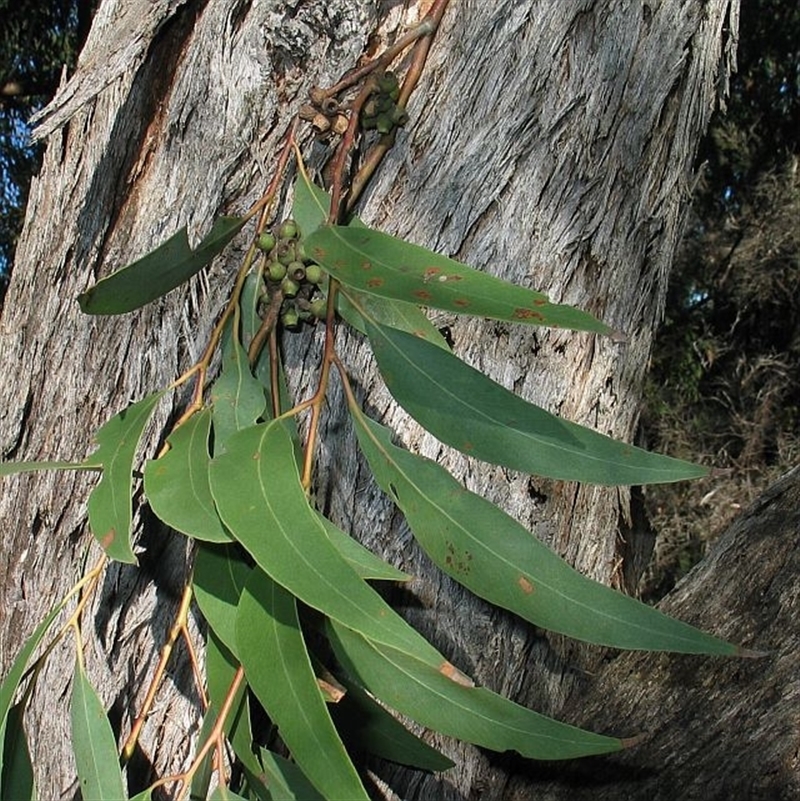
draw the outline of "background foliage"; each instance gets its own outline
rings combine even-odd
[[[704,165],[684,240],[674,268],[664,322],[655,349],[648,387],[644,423],[647,445],[726,470],[720,477],[679,487],[648,490],[649,512],[659,537],[656,559],[644,589],[650,596],[661,596],[699,558],[730,519],[800,457],[800,222],[800,5],[782,0],[757,0],[742,3],[738,73],[733,77],[727,111],[716,114],[699,156]]]
[[[72,70],[87,32],[96,3],[92,0],[67,0],[63,2],[14,2],[0,0],[0,299],[4,293],[18,235],[21,229],[28,190],[31,179],[38,169],[42,147],[29,145],[28,120],[32,113],[45,105],[57,89],[63,69]]]

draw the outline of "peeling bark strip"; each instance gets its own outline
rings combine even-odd
[[[631,438],[637,422],[639,390],[691,184],[694,152],[733,57],[737,20],[736,0],[670,0],[649,6],[612,2],[453,2],[409,111],[410,120],[359,214],[370,223],[591,312],[629,336],[626,346],[590,336],[444,318],[460,355],[528,399],[618,438]],[[402,7],[373,0],[312,0],[299,4],[213,0],[194,3],[104,0],[75,74],[42,117],[38,135],[49,139],[41,175],[35,182],[1,325],[0,367],[10,379],[0,385],[0,449],[19,458],[81,459],[88,451],[91,432],[124,406],[166,384],[193,362],[228,292],[235,251],[171,296],[123,318],[86,318],[73,300],[97,279],[136,259],[185,226],[194,245],[221,213],[238,213],[257,198],[285,127],[313,85],[331,85],[370,45],[376,30],[392,35],[404,26]],[[330,407],[327,434],[339,443],[320,457],[318,496],[335,519],[417,578],[407,615],[456,664],[480,683],[548,714],[560,714],[580,668],[597,661],[594,652],[537,633],[469,596],[425,562],[389,504],[365,478],[343,405]],[[392,406],[356,336],[342,335],[342,351],[372,406],[411,443],[509,511],[586,573],[612,583],[621,538],[633,539],[624,491],[535,480],[513,475],[444,451]],[[187,563],[185,541],[155,527],[142,508],[140,570],[118,565],[109,572],[87,628],[87,669],[122,737],[126,736],[178,603]],[[8,563],[0,588],[0,673],[46,610],[74,582],[87,542],[84,503],[92,478],[62,473],[5,479],[0,497],[0,539]],[[200,708],[187,666],[179,661],[144,732],[132,779],[141,783],[184,767]],[[61,798],[73,793],[68,721],[58,714],[72,674],[72,653],[49,664],[29,720],[40,797]],[[386,797],[454,799],[504,797],[507,779],[503,763],[450,740],[442,745],[461,765],[438,778],[381,766],[377,787]],[[285,355],[294,388],[306,386],[317,358],[295,341]],[[162,410],[145,445],[152,450],[171,410]],[[320,160],[320,144],[308,148],[312,163]],[[418,20],[425,4],[406,13]]]

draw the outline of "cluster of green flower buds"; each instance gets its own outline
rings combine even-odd
[[[393,72],[385,72],[377,77],[376,84],[376,89],[363,105],[361,112],[361,127],[365,130],[375,130],[382,134],[389,134],[395,127],[404,125],[408,118],[407,112],[395,104],[400,95],[400,89],[397,77]]]
[[[318,291],[320,286],[324,284],[326,277],[321,267],[306,257],[299,227],[293,219],[286,219],[269,231],[262,232],[256,244],[266,255],[264,275],[269,296],[279,289],[284,297],[280,312],[280,322],[285,329],[299,331],[303,323],[313,324],[317,319],[324,319],[326,312],[326,300]]]

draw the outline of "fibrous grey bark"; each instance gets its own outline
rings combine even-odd
[[[596,313],[629,336],[625,345],[586,335],[449,319],[457,353],[527,399],[623,439],[634,436],[640,387],[691,185],[695,148],[730,66],[737,21],[735,0],[648,3],[526,2],[477,3],[453,1],[410,109],[411,120],[359,212],[364,218],[402,236]],[[235,247],[189,287],[122,319],[83,318],[73,300],[88,284],[146,252],[184,224],[198,236],[218,213],[243,210],[263,189],[286,125],[311,85],[331,83],[360,56],[374,30],[392,31],[425,11],[381,2],[246,3],[239,0],[131,4],[106,0],[76,72],[41,123],[50,137],[42,173],[32,189],[28,217],[2,322],[2,368],[15,379],[0,386],[0,445],[5,458],[79,458],[88,451],[90,432],[129,402],[169,382],[193,361],[223,303],[240,250]],[[391,507],[376,491],[356,454],[343,410],[334,400],[324,425],[317,494],[331,515],[369,545],[416,575],[413,603],[397,602],[454,662],[484,685],[558,716],[578,674],[598,655],[538,632],[472,598],[428,565]],[[392,405],[357,337],[342,332],[338,344],[370,407],[396,428],[408,445],[441,460],[472,489],[491,497],[586,573],[621,587],[635,536],[628,491],[543,481],[478,464],[437,445]],[[46,474],[7,480],[0,502],[3,553],[10,554],[1,599],[0,660],[5,667],[49,605],[76,580],[87,541],[84,520],[89,480],[80,475]],[[186,546],[154,526],[143,511],[141,570],[112,568],[88,628],[91,671],[124,735],[141,697],[185,574]],[[65,716],[53,715],[68,688],[72,655],[67,647],[45,674],[29,720],[43,797],[60,797],[73,781]],[[186,665],[180,662],[144,732],[143,753],[159,775],[182,766],[199,712]],[[462,765],[448,777],[415,777],[381,768],[377,788],[412,798],[498,797],[505,782],[502,768],[467,745],[444,743]],[[288,344],[287,364],[294,387],[309,386],[316,344]],[[150,448],[181,397],[160,409]],[[308,150],[312,165],[323,158],[321,145]]]

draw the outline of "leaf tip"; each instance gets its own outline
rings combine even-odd
[[[773,656],[775,651],[750,649],[739,646],[736,645],[734,655],[741,658],[754,659],[760,659]]]
[[[639,746],[639,745],[648,740],[652,736],[650,732],[642,732],[642,733],[626,738],[620,738],[619,741],[622,749],[627,749]]]

